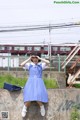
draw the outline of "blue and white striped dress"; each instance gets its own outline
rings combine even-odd
[[[29,76],[28,80],[25,85],[23,92],[23,94],[24,102],[31,101],[40,101],[46,103],[48,102],[48,96],[47,91],[45,87],[44,82],[42,78],[42,71],[46,66],[46,64],[44,63],[39,63],[36,65],[33,63],[28,63],[24,66],[26,67],[24,68],[29,70]]]

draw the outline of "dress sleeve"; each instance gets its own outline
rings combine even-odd
[[[46,63],[41,63],[43,71],[45,68],[47,68]]]
[[[29,70],[30,63],[26,63],[24,67],[22,68],[24,69],[28,69]]]

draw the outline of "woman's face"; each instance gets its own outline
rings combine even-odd
[[[38,62],[38,58],[36,56],[32,56],[31,59],[33,63],[37,64]]]

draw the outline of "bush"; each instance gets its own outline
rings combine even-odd
[[[3,88],[4,82],[11,83],[9,84],[17,85],[23,87],[24,87],[25,84],[27,80],[27,78],[21,78],[13,77],[12,75],[8,74],[4,75],[1,75],[0,78],[0,88]],[[45,79],[44,77],[44,83],[47,89],[48,88],[58,88],[58,86],[56,80],[50,79]]]

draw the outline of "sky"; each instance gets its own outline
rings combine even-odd
[[[53,24],[59,24],[64,23],[66,24],[72,22],[80,22],[80,4],[56,4],[55,5],[54,0],[0,0],[0,29],[1,31],[1,27],[10,26],[19,26],[36,25]],[[43,43],[43,42],[47,43],[51,42],[52,43],[65,43],[78,42],[80,39],[80,27],[76,27],[74,28],[69,28],[61,29],[63,28],[57,29],[55,29],[51,30],[51,34],[49,34],[49,30],[28,31],[24,32],[25,31],[19,32],[13,32],[1,33],[0,31],[0,43]],[[61,0],[57,0],[55,1],[59,1]],[[78,1],[80,2],[79,0],[76,1]]]

